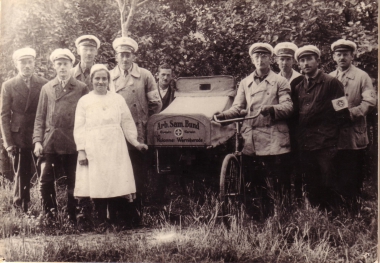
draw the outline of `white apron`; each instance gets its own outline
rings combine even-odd
[[[127,195],[136,192],[134,176],[125,138],[134,145],[138,145],[137,138],[137,131],[133,120],[129,110],[124,100],[120,95],[108,92],[106,95],[97,95],[92,92],[87,95],[83,96],[78,103],[75,122],[74,135],[78,150],[85,150],[88,161],[88,165],[81,165],[77,163],[76,177],[74,197],[109,198]]]

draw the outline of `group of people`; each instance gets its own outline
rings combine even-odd
[[[149,116],[159,112],[173,100],[172,69],[168,64],[161,65],[158,71],[159,89],[152,73],[134,63],[138,45],[132,38],[126,37],[117,38],[113,42],[117,64],[110,72],[105,65],[94,63],[100,44],[99,39],[92,35],[83,35],[74,42],[81,60],[74,68],[75,57],[69,49],[56,49],[49,56],[57,75],[53,80],[48,81],[34,74],[36,51],[30,47],[14,51],[13,60],[19,75],[3,83],[1,95],[1,125],[4,147],[12,161],[15,174],[14,205],[27,212],[30,199],[30,180],[35,169],[39,176],[39,191],[44,215],[52,217],[57,209],[57,202],[55,184],[57,177],[63,173],[66,177],[67,187],[67,211],[69,219],[75,223],[78,213],[77,208],[85,205],[91,197],[100,220],[114,222],[117,217],[126,219],[129,211],[135,208],[131,203],[138,203],[144,190],[147,168],[145,163],[146,141],[146,125]]]
[[[33,170],[39,171],[39,190],[44,215],[51,215],[57,208],[55,181],[60,169],[67,176],[67,211],[69,219],[76,222],[77,204],[91,197],[100,220],[114,222],[117,217],[127,218],[130,210],[140,202],[147,176],[146,138],[148,117],[166,108],[174,98],[171,66],[164,64],[158,68],[158,86],[152,73],[134,63],[139,45],[130,37],[119,37],[112,42],[117,64],[110,72],[105,65],[94,63],[100,44],[99,39],[92,35],[83,35],[74,42],[81,60],[74,68],[75,57],[69,49],[55,49],[49,57],[58,76],[49,81],[34,75],[36,51],[30,48],[22,48],[14,52],[13,59],[18,72],[17,76],[3,83],[1,94],[1,128],[4,146],[12,160],[15,174],[14,205],[27,212],[30,199],[29,185]],[[291,174],[295,174],[296,193],[299,197],[304,191],[312,204],[328,207],[333,192],[351,201],[358,197],[362,181],[361,160],[368,141],[366,130],[366,114],[376,106],[377,96],[369,76],[352,64],[357,47],[352,41],[340,40],[332,44],[333,59],[338,63],[338,69],[328,75],[318,68],[321,54],[317,47],[309,45],[299,48],[295,44],[287,42],[278,44],[275,48],[266,43],[255,43],[248,49],[255,71],[241,81],[232,108],[216,115],[221,120],[243,115],[250,116],[261,113],[257,118],[245,121],[242,128],[242,134],[245,141],[243,153],[249,164],[254,162],[253,158],[264,164],[263,173],[256,177],[256,184],[260,190],[264,207],[271,209],[271,199],[268,190],[268,182],[272,183],[273,188],[284,200],[290,196]],[[281,71],[278,75],[270,69],[271,59],[274,53]],[[299,73],[292,69],[296,60],[304,74]]]
[[[311,205],[333,210],[342,205],[347,205],[350,211],[357,212],[357,203],[363,180],[362,172],[364,152],[369,142],[367,132],[366,115],[376,107],[377,97],[370,76],[352,64],[357,48],[356,43],[342,38],[331,45],[332,56],[337,65],[337,69],[328,75],[319,68],[321,52],[316,46],[308,45],[298,48],[295,44],[288,42],[280,43],[274,47],[266,43],[254,43],[248,51],[256,70],[241,81],[231,108],[215,116],[219,119],[227,119],[242,116],[253,116],[260,112],[258,117],[244,122],[241,131],[245,142],[243,152],[247,164],[261,163],[264,167],[259,174],[255,173],[254,184],[262,202],[265,214],[273,214],[273,195],[278,195],[281,204],[285,204],[290,199],[291,179],[293,173],[296,198],[301,199],[304,192]],[[270,69],[271,59],[274,54],[281,72],[277,74]],[[303,74],[291,69],[296,60]],[[254,172],[249,169],[255,169],[248,165],[248,176]]]

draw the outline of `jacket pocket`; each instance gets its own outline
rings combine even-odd
[[[287,124],[285,123],[278,123],[280,124],[276,124],[277,130],[282,133],[289,133],[289,128]]]
[[[244,141],[244,145],[242,151],[242,152],[244,155],[253,156],[255,155],[255,149],[254,145],[253,136],[252,127],[246,126],[248,127],[243,128],[241,132]]]
[[[359,118],[355,119],[354,123],[353,124],[353,130],[357,133],[361,133],[359,134],[365,133],[367,129],[366,124],[365,117],[361,116]]]
[[[367,128],[366,126],[358,126],[360,125],[356,126],[356,124],[353,128],[355,132],[361,134],[366,132]]]
[[[20,128],[20,125],[17,123],[12,123],[11,126],[11,131],[14,132],[19,132]]]
[[[279,123],[281,124],[276,124],[276,128],[275,131],[278,131],[274,133],[275,138],[274,139],[281,148],[286,148],[290,147],[290,142],[289,129],[287,124],[285,123]]]

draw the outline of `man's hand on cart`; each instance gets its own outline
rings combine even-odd
[[[136,146],[136,149],[141,152],[143,153],[147,151],[148,150],[148,146],[145,144],[141,144],[140,142],[140,144]]]
[[[78,161],[80,165],[88,165],[88,161],[85,150],[79,150],[78,153]]]
[[[213,115],[215,116],[214,119],[217,118],[215,119],[221,120],[225,120],[225,115],[224,114],[220,112],[217,112]]]
[[[222,125],[227,125],[233,122],[238,121],[242,121],[256,118],[261,114],[265,115],[260,111],[262,111],[261,107],[257,113],[253,115],[247,116],[248,110],[244,109],[239,111],[239,115],[235,118],[230,119],[226,119],[224,114],[219,112],[215,113],[215,114],[213,117],[213,121],[214,121],[221,124]],[[272,106],[268,105],[271,107],[272,107],[273,113],[274,115],[274,110]],[[272,115],[271,110],[267,110],[271,113]]]

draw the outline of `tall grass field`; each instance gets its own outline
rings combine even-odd
[[[235,205],[233,213],[222,216],[221,210],[222,206],[215,192],[206,189],[196,190],[190,185],[186,194],[174,193],[169,189],[166,200],[161,204],[147,203],[140,211],[142,218],[142,226],[130,228],[119,225],[98,224],[94,215],[83,224],[73,225],[66,219],[65,206],[65,192],[64,185],[58,187],[58,201],[59,207],[55,220],[39,216],[41,208],[36,186],[31,189],[31,201],[29,212],[24,214],[12,205],[12,183],[3,180],[0,190],[0,257],[9,262],[121,262],[283,262],[339,262],[372,263],[376,262],[377,240],[377,183],[375,178],[368,178],[365,184],[360,212],[356,215],[351,215],[343,209],[334,215],[310,206],[306,199],[300,204],[291,204],[290,208],[284,209],[276,205],[274,215],[265,219],[253,219],[243,205]]]

